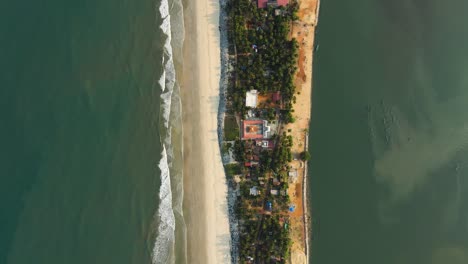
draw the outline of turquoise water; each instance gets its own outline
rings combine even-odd
[[[150,263],[158,224],[165,219],[158,218],[159,190],[161,182],[161,164],[162,140],[161,87],[158,83],[163,72],[163,47],[166,37],[161,28],[160,1],[97,0],[89,1],[3,1],[0,11],[0,147],[0,263],[62,263]]]
[[[310,166],[310,180],[313,215],[313,234],[311,263],[402,264],[449,264],[468,263],[468,180],[468,96],[466,72],[468,68],[468,19],[466,13],[468,2],[460,0],[435,1],[379,0],[339,1],[322,1],[319,30],[317,38],[320,48],[314,63],[314,83],[312,121],[310,132],[310,148],[312,155]]]

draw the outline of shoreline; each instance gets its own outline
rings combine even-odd
[[[291,249],[291,263],[309,263],[311,253],[309,232],[313,231],[308,219],[311,218],[311,208],[308,207],[307,195],[308,191],[307,180],[308,174],[308,161],[303,161],[297,162],[300,158],[300,153],[304,151],[308,152],[308,129],[310,125],[310,121],[312,109],[312,96],[313,58],[315,47],[315,30],[318,23],[320,0],[303,0],[299,2],[299,20],[293,24],[291,37],[296,38],[300,45],[299,49],[298,70],[295,76],[296,95],[297,99],[293,105],[296,122],[286,126],[286,129],[291,129],[290,135],[294,138],[294,144],[292,150],[295,160],[289,164],[298,172],[298,183],[290,186],[289,193],[298,194],[292,197],[291,201],[296,204],[301,204],[302,210],[292,214],[291,228],[292,230],[291,237],[293,241],[293,245]]]
[[[305,242],[306,264],[310,263],[311,247],[310,249],[311,240],[310,242],[309,232],[312,232],[312,225],[309,221],[309,219],[312,219],[311,212],[312,210],[307,206],[308,198],[307,194],[308,192],[307,178],[308,174],[308,161],[305,164],[305,170],[304,175],[306,175],[303,180],[303,195],[306,199],[303,199],[304,208],[304,220],[305,238]],[[315,35],[316,33],[315,29],[318,25],[319,21],[320,9],[320,0],[317,0],[315,14],[314,30],[313,35],[314,33],[314,38],[312,41],[313,48],[311,58],[311,71],[310,73],[313,78],[313,59],[315,52]],[[309,136],[307,133],[305,141],[305,147],[306,151],[309,151]],[[310,123],[312,108],[312,96],[310,99],[310,109],[309,126],[310,128]],[[312,95],[313,84],[311,82],[311,97]]]
[[[202,0],[198,1],[184,1],[184,11],[185,39],[183,48],[184,58],[183,81],[181,87],[184,139],[184,216],[187,228],[187,263],[228,263],[230,259],[230,238],[227,201],[227,184],[221,159],[218,135],[218,115],[220,95],[220,37],[218,28],[219,20],[219,5],[218,0]]]

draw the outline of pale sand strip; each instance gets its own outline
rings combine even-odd
[[[315,33],[318,20],[320,0],[299,0],[299,20],[293,24],[291,37],[295,37],[299,44],[299,49],[298,70],[295,77],[296,93],[296,104],[293,103],[295,122],[286,126],[286,129],[290,129],[294,144],[292,150],[294,156],[297,160],[293,161],[290,165],[295,168],[298,174],[298,180],[296,184],[290,185],[289,191],[292,203],[296,204],[296,210],[291,216],[291,222],[292,238],[293,244],[291,250],[291,264],[304,264],[309,263],[310,248],[308,235],[311,230],[311,228],[308,218],[312,216],[307,207],[307,164],[299,160],[299,154],[307,150],[308,136],[308,130],[311,116],[312,82],[312,73]]]
[[[219,17],[219,5],[218,0],[194,0],[184,2],[185,27],[186,33],[184,45],[184,65],[183,84],[181,89],[183,110],[184,140],[184,211],[187,227],[187,263],[195,264],[230,263],[230,239],[227,202],[227,186],[218,143],[217,125],[217,116],[219,99],[220,61],[220,40],[218,27]]]

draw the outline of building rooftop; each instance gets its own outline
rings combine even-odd
[[[275,185],[279,185],[281,182],[277,179],[279,178],[274,177],[276,178],[273,178],[273,184]]]
[[[263,139],[270,138],[271,136],[271,129],[266,120],[243,120],[241,123],[241,139]]]
[[[257,161],[253,161],[249,162],[245,162],[244,165],[246,167],[250,167],[259,165],[259,162]],[[250,177],[250,174],[246,175],[249,177]]]
[[[250,188],[250,195],[256,196],[260,194],[260,192],[255,185],[254,187]]]
[[[260,147],[265,148],[273,149],[275,145],[273,140],[269,139],[265,140],[258,140],[256,141],[256,145]]]
[[[289,0],[257,0],[258,8],[265,8],[269,5],[276,7],[279,6],[284,6],[288,4]]]
[[[257,107],[258,90],[251,90],[247,92],[246,93],[246,105],[247,107],[251,107],[253,108]]]
[[[243,120],[242,123],[242,127],[241,131],[242,133],[241,138],[244,139],[259,139],[263,138],[263,131],[264,129],[263,125],[265,123],[261,120]]]
[[[276,92],[275,91],[272,95],[272,99],[274,99],[272,100],[276,102],[281,100],[281,95],[279,91]]]

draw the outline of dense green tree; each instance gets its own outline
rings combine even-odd
[[[305,151],[301,153],[300,156],[302,160],[306,161],[310,159],[310,153],[307,151]]]

